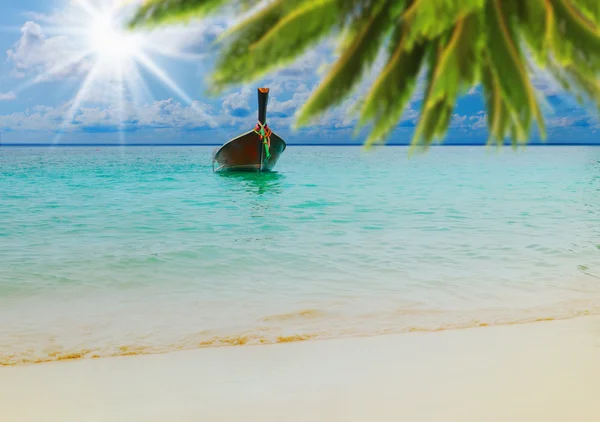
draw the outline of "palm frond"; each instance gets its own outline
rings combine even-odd
[[[484,90],[484,95],[486,102],[488,131],[489,129],[488,145],[494,143],[498,145],[502,145],[505,139],[510,133],[514,133],[511,124],[508,107],[501,92],[501,88],[496,76],[488,62],[483,66],[482,77],[482,82]],[[513,146],[516,146],[516,137],[513,135]],[[514,124],[518,126],[518,121]]]
[[[245,25],[233,35],[233,38],[217,66],[213,81],[215,90],[219,91],[232,84],[253,80],[267,73],[274,68],[289,62],[305,51],[307,47],[325,37],[339,22],[340,15],[344,8],[344,0],[319,0],[315,1],[299,0],[281,0],[275,2],[267,9],[261,13],[259,18]]]
[[[428,50],[428,45],[424,43],[414,45],[412,49],[406,49],[406,40],[408,29],[403,25],[397,25],[392,36],[392,44],[396,47],[388,60],[380,76],[375,82],[368,95],[362,108],[359,127],[370,121],[374,122],[372,130],[366,142],[367,147],[382,141],[395,126],[402,115],[414,91],[420,70]]]
[[[225,86],[242,81],[247,80],[246,67],[255,67],[261,64],[268,65],[268,60],[264,57],[249,54],[251,46],[257,42],[275,25],[298,4],[305,0],[276,0],[241,23],[227,36],[222,37],[221,42],[225,44],[216,65],[216,69],[211,79],[210,91],[215,94],[223,90]]]
[[[565,89],[581,98],[586,97],[600,107],[600,0],[272,0],[247,19],[221,37],[222,49],[213,78],[212,92],[216,93],[233,84],[250,82],[289,63],[328,36],[340,34],[339,57],[320,85],[300,111],[297,122],[303,126],[347,97],[363,78],[379,53],[387,51],[387,62],[362,103],[357,128],[372,123],[366,145],[384,141],[396,126],[412,96],[420,73],[427,71],[423,104],[412,145],[427,147],[431,142],[444,136],[448,129],[457,99],[466,90],[482,82],[488,119],[489,143],[503,143],[508,136],[515,145],[526,142],[535,123],[545,138],[545,126],[532,82],[531,57],[536,65],[548,70]],[[213,13],[226,5],[241,9],[263,2],[258,0],[147,0],[131,22],[132,27],[178,22]]]
[[[161,24],[175,23],[205,16],[229,3],[240,2],[237,0],[146,0],[133,17],[129,23],[130,28],[142,26],[155,26]]]
[[[488,0],[485,11],[487,34],[487,53],[489,57],[489,63],[496,77],[510,112],[520,123],[515,129],[516,141],[523,141],[527,139],[532,121],[536,119],[543,137],[545,133],[545,129],[539,106],[535,97],[531,81],[524,64],[524,58],[515,34],[514,21],[510,19],[509,1],[493,0]]]
[[[579,65],[588,65],[597,72],[600,65],[600,28],[591,21],[586,18],[574,8],[572,4],[563,0],[550,0],[556,14],[552,37],[552,48],[558,62],[563,65],[567,65],[577,61]]]
[[[573,5],[578,11],[580,13],[588,19],[597,25],[600,24],[600,2],[596,0],[572,0]]]
[[[409,35],[406,40],[406,48],[411,48],[414,43],[422,39],[433,40],[442,34],[452,29],[460,19],[475,12],[480,11],[484,7],[486,0],[415,0],[409,8],[403,13],[402,19],[411,25],[411,30]]]
[[[427,93],[423,102],[421,118],[415,132],[412,143],[412,147],[421,146],[425,148],[437,138],[443,136],[447,131],[458,96],[474,85],[479,76],[478,72],[482,46],[481,35],[481,23],[479,14],[473,14],[460,19],[448,35],[439,39],[434,64],[430,70],[430,76]]]
[[[551,47],[552,41],[552,30],[554,27],[554,9],[548,0],[532,0],[517,3],[518,12],[519,30],[528,46],[533,57],[536,63],[540,65],[545,65],[548,60],[548,52]]]
[[[320,85],[300,111],[296,122],[300,125],[308,123],[310,119],[324,110],[338,104],[346,97],[361,78],[364,72],[374,61],[387,33],[390,29],[389,21],[397,16],[390,14],[391,10],[389,2],[377,1],[361,15],[354,19],[361,23],[361,31],[354,36],[342,55],[335,64],[324,81]],[[353,28],[359,25],[352,25]]]

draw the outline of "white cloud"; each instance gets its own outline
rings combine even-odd
[[[0,116],[0,127],[13,130],[53,132],[60,130],[68,132],[86,131],[90,132],[99,131],[136,130],[168,128],[172,130],[195,130],[201,128],[217,128],[219,123],[212,112],[211,105],[195,102],[188,106],[171,99],[136,107],[130,103],[121,108],[116,106],[102,107],[84,107],[77,111],[70,122],[64,121],[73,102],[68,102],[56,107],[38,106],[23,112],[18,112],[8,115]]]
[[[233,92],[225,96],[222,103],[223,110],[234,115],[248,115],[251,109],[249,101],[251,96],[253,92],[249,86],[243,86],[240,91]]]
[[[293,91],[292,97],[288,100],[283,101],[279,101],[276,97],[271,101],[270,100],[269,109],[271,113],[280,114],[287,116],[293,115],[308,99],[311,94],[311,91],[306,84],[299,84]]]
[[[14,65],[14,75],[20,77],[28,75],[34,75],[37,81],[46,81],[60,79],[79,74],[88,68],[88,63],[83,60],[75,61],[71,63],[64,62],[66,57],[77,57],[77,49],[72,40],[63,35],[48,38],[44,33],[40,25],[28,20],[21,29],[21,36],[13,48],[7,51],[8,61]]]
[[[475,115],[470,116],[469,119],[471,122],[471,128],[474,129],[483,129],[487,127],[487,115],[484,111],[480,111]]]
[[[560,128],[564,128],[571,127],[579,123],[584,122],[591,126],[591,120],[588,116],[574,115],[565,116],[553,117],[546,119],[546,126],[551,129]]]
[[[464,115],[460,115],[456,113],[452,115],[452,118],[449,127],[452,128],[462,128],[467,127],[468,123],[468,116]]]
[[[13,92],[9,92],[5,93],[0,93],[0,101],[11,101],[16,99],[17,98],[15,93]]]

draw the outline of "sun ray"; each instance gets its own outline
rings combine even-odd
[[[56,64],[45,72],[37,76],[33,79],[33,83],[38,83],[47,79],[55,76],[69,67],[81,63],[85,59],[91,56],[91,52],[85,51],[81,53],[68,58],[65,60]]]
[[[162,82],[180,97],[181,99],[185,100],[188,104],[192,104],[194,102],[170,77],[143,52],[138,52],[135,56],[137,60],[155,75]]]
[[[204,54],[186,53],[175,51],[171,51],[164,48],[152,45],[148,45],[146,49],[147,51],[151,52],[168,57],[183,60],[192,61],[196,61],[200,60],[206,56]]]
[[[72,102],[71,106],[63,119],[59,132],[55,138],[53,142],[54,145],[59,141],[62,133],[66,130],[67,126],[71,124],[86,94],[90,88],[93,82],[95,82],[100,71],[100,67],[96,66],[95,65],[85,78]]]
[[[118,108],[116,111],[118,120],[119,134],[120,143],[122,146],[125,145],[125,119],[127,115],[127,111],[125,108],[125,99],[123,93],[125,87],[124,78],[124,72],[122,71],[121,64],[119,64],[119,68],[117,72],[117,78],[120,89],[121,95],[118,95]]]
[[[85,58],[90,56],[91,52],[84,52],[79,55],[69,58],[63,62],[54,66],[47,71],[32,78],[23,83],[18,85],[12,89],[13,92],[18,93],[23,91],[33,86],[50,79],[69,67],[78,63],[84,60]]]
[[[130,70],[130,71],[125,74],[126,82],[134,101],[133,100],[133,105],[140,104],[150,101],[154,101],[155,99],[150,88],[145,80],[141,75],[137,66],[135,63]]]
[[[133,32],[126,30],[127,8],[132,2],[128,0],[71,0],[67,9],[58,14],[38,17],[42,25],[40,43],[55,39],[53,46],[60,44],[63,52],[54,63],[46,63],[47,68],[12,90],[18,93],[37,85],[65,78],[71,81],[81,81],[67,106],[52,145],[58,144],[65,134],[74,131],[74,121],[79,110],[87,104],[97,108],[99,104],[108,105],[107,119],[118,127],[120,143],[125,145],[131,119],[140,115],[141,105],[156,100],[141,70],[147,70],[150,77],[167,88],[183,102],[195,109],[196,103],[173,79],[164,68],[154,60],[158,57],[167,57],[182,60],[200,60],[204,55],[184,52],[186,43],[179,40],[185,35],[181,32],[158,33],[141,31]],[[22,28],[0,27],[0,31],[11,30],[23,32]],[[166,44],[158,41],[169,37],[176,37]]]
[[[100,11],[98,8],[96,8],[89,3],[89,1],[85,0],[75,0],[75,3],[77,3],[83,11],[87,12],[92,17],[97,15]]]

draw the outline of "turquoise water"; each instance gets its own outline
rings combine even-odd
[[[522,152],[488,150],[476,147],[439,147],[409,160],[406,147],[391,147],[367,153],[356,147],[291,147],[283,154],[274,174],[219,175],[211,172],[211,147],[61,148],[1,148],[0,156],[0,364],[15,364],[71,358],[159,352],[210,346],[272,343],[299,340],[514,323],[600,313],[600,147],[531,147]]]

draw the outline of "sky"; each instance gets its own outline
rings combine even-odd
[[[269,126],[290,144],[363,144],[366,132],[355,133],[356,120],[350,112],[354,101],[367,90],[376,73],[372,71],[350,99],[307,127],[294,129],[294,116],[323,78],[322,69],[332,62],[334,45],[330,39],[309,51],[289,66],[247,86],[237,86],[217,96],[206,95],[206,81],[213,69],[217,55],[214,43],[217,36],[236,21],[226,13],[206,19],[131,34],[120,32],[118,25],[131,9],[116,3],[124,0],[1,0],[0,11],[0,129],[3,144],[219,144],[254,127],[257,117],[257,86],[268,86],[271,90],[268,113]],[[593,111],[580,106],[572,96],[562,92],[552,80],[540,72],[535,74],[534,83],[544,101],[543,108],[548,130],[546,143],[600,144],[598,115]],[[483,144],[487,141],[486,116],[481,89],[477,87],[458,101],[444,144]],[[388,140],[388,144],[409,144],[418,118],[422,96],[417,92],[398,125]],[[538,143],[539,139],[534,132],[530,143]]]

